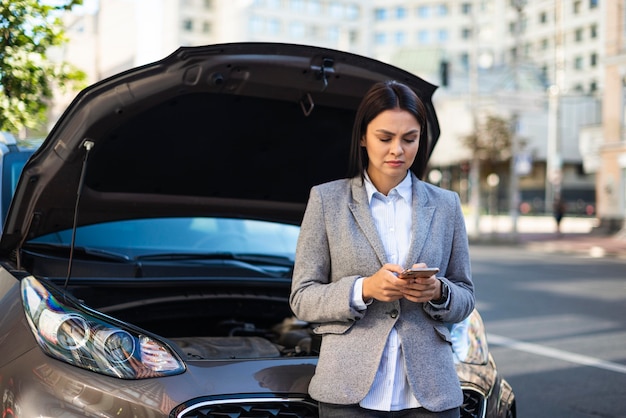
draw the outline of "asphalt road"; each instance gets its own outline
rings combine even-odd
[[[515,247],[476,244],[471,246],[472,263],[478,308],[486,325],[491,352],[497,363],[499,372],[512,384],[517,400],[518,418],[626,418],[626,260],[610,258],[586,258],[579,255],[555,254]]]

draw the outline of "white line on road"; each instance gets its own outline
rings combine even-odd
[[[528,343],[498,335],[488,334],[487,339],[489,343],[525,352],[566,361],[577,364],[599,368],[616,372],[626,374],[626,365],[610,362],[587,356],[577,354],[540,345],[536,344]]]

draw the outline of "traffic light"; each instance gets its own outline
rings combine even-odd
[[[441,60],[440,63],[440,78],[441,86],[446,87],[449,85],[449,62],[446,60]]]

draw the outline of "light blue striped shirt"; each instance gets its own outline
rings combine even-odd
[[[377,229],[384,246],[388,263],[403,265],[404,267],[411,240],[412,223],[411,219],[412,195],[412,185],[411,176],[407,174],[404,180],[386,196],[376,190],[366,173],[366,180],[365,185],[370,205],[370,209]],[[413,395],[406,377],[406,371],[400,338],[394,326],[390,333],[375,379],[367,395],[360,403],[361,407],[369,409],[386,411],[416,408],[421,405]],[[362,279],[358,279],[355,285],[352,301],[354,307],[360,310],[366,309],[367,305],[362,299]]]

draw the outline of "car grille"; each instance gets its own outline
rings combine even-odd
[[[194,404],[184,409],[178,408],[176,409],[181,412],[171,414],[170,417],[185,418],[296,418],[314,418],[318,416],[318,410],[316,402],[303,398],[275,398],[263,397],[261,398],[250,398],[207,400],[194,402]]]
[[[290,398],[278,398],[262,397],[260,398],[216,399],[197,400],[191,405],[182,406],[176,409],[170,416],[174,418],[221,418],[225,417],[232,418],[314,418],[318,417],[317,402],[302,397]],[[481,393],[471,389],[463,389],[463,403],[461,407],[461,418],[484,418],[486,411],[486,399]]]
[[[461,407],[461,418],[484,418],[486,411],[486,400],[484,396],[479,392],[472,389],[463,389],[463,403]]]

